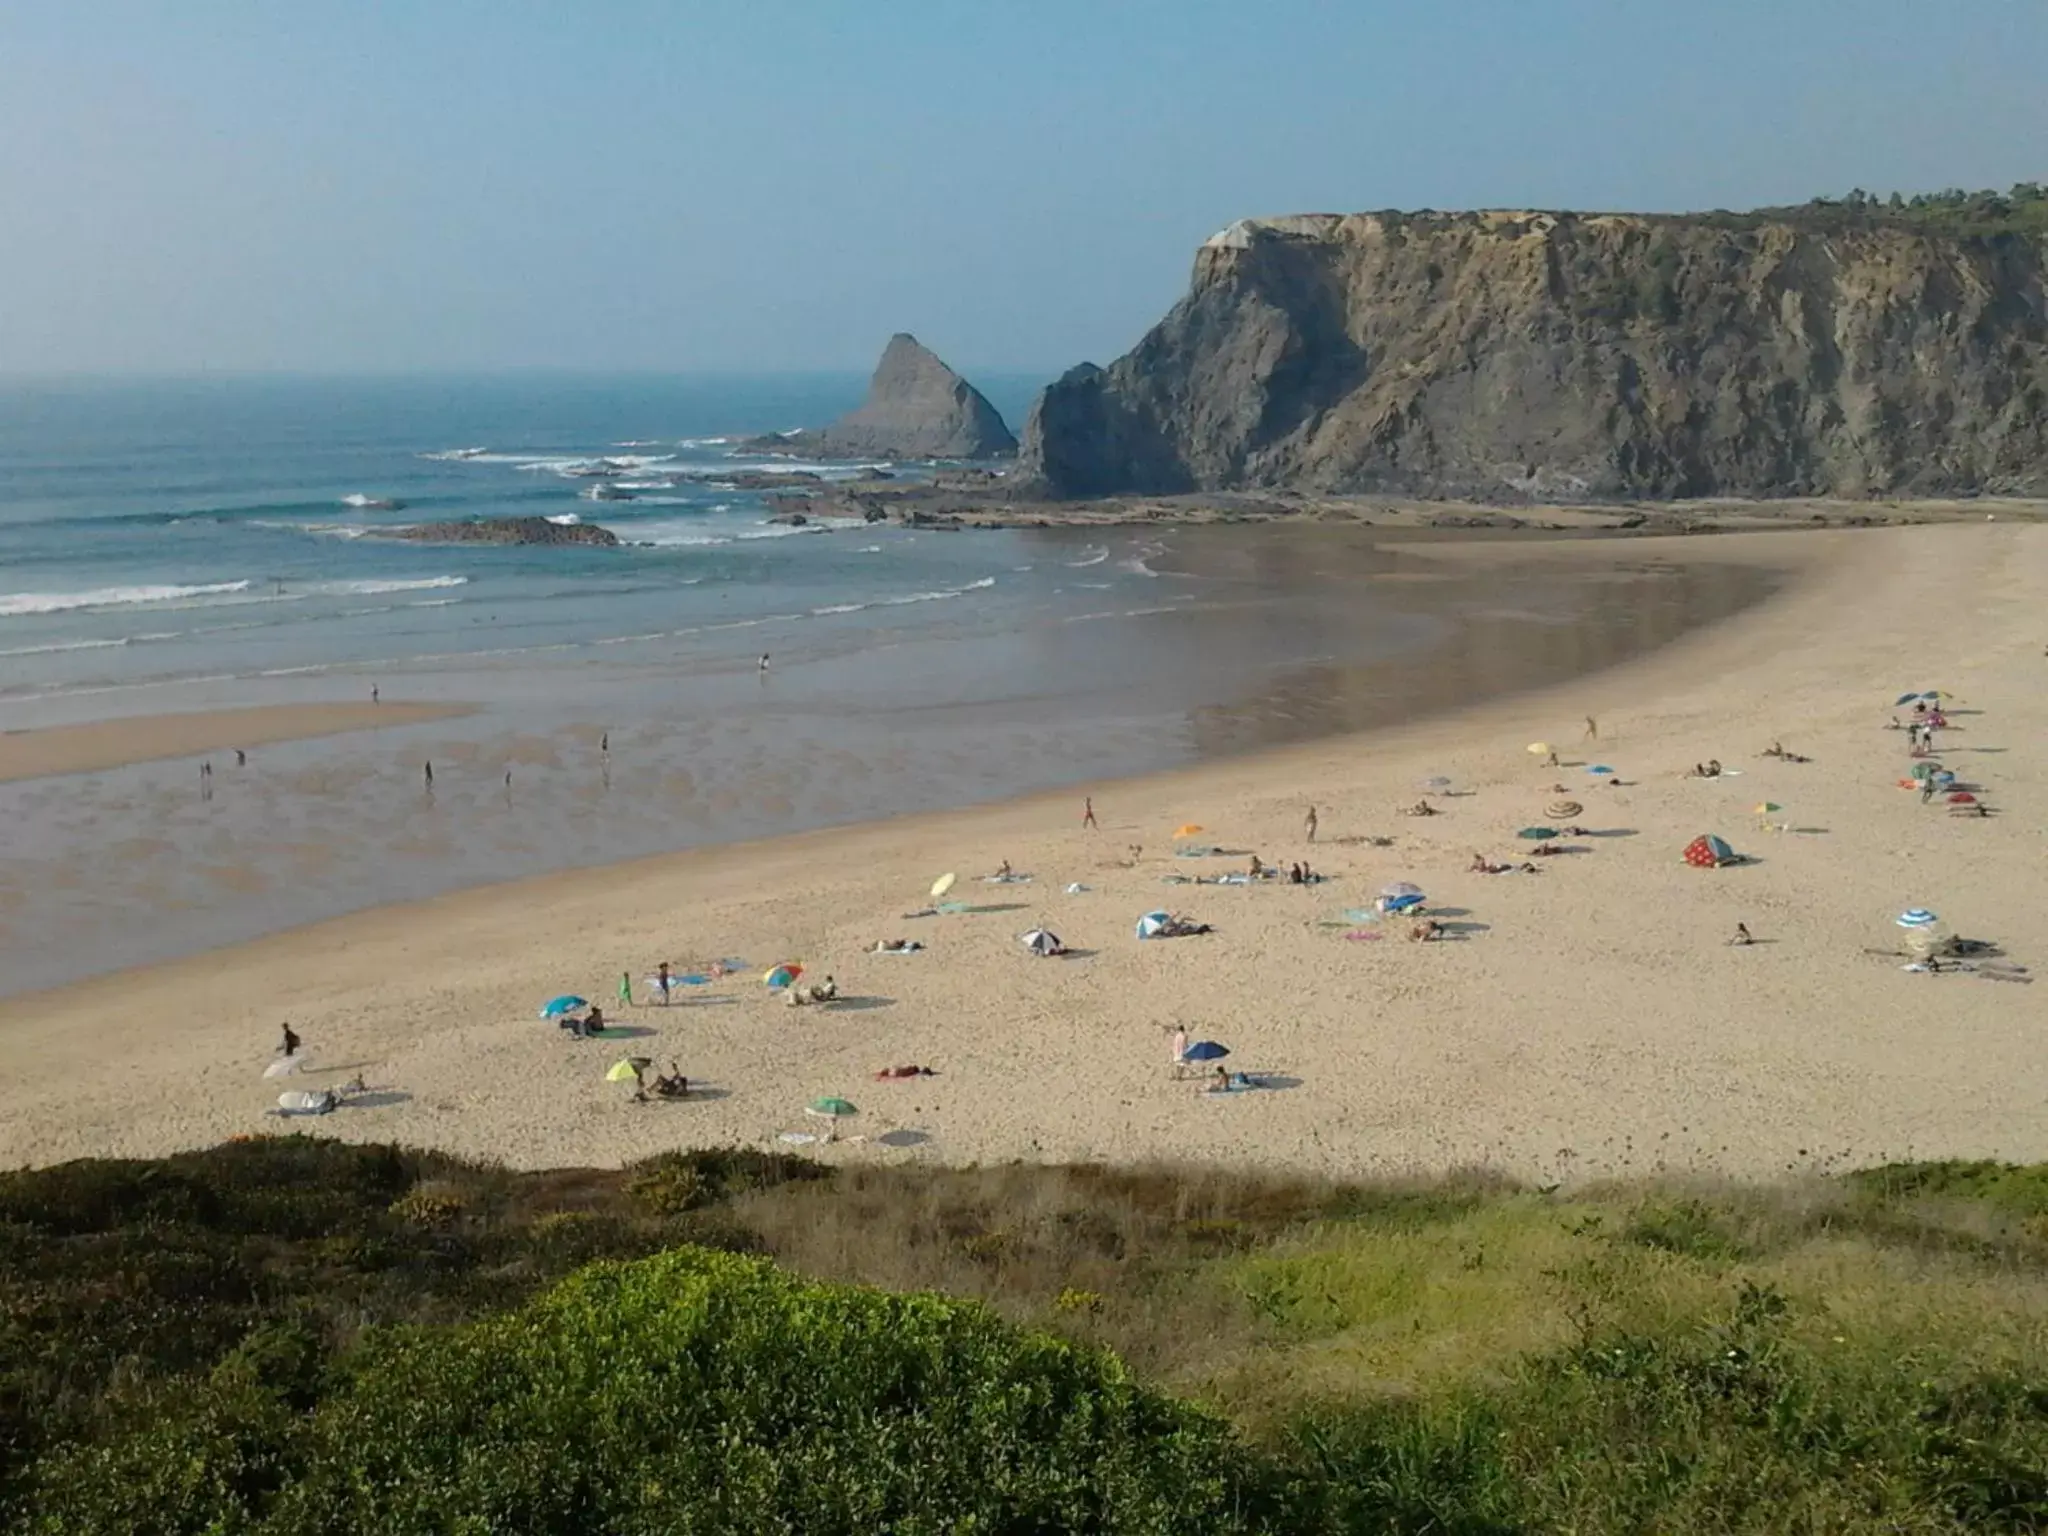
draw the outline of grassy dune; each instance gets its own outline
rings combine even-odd
[[[1180,1168],[843,1169],[742,1152],[671,1155],[628,1170],[514,1174],[431,1155],[289,1138],[242,1143],[152,1163],[80,1163],[0,1178],[0,1526],[33,1530],[431,1530],[450,1508],[540,1509],[532,1489],[580,1489],[531,1530],[955,1529],[972,1515],[985,1529],[1539,1531],[2048,1530],[2048,1169],[1939,1163],[1742,1187],[1653,1182],[1540,1192],[1482,1176],[1353,1187]],[[725,1505],[704,1502],[722,1421],[749,1423],[750,1475]],[[669,1418],[675,1360],[724,1375],[690,1390],[726,1417]],[[683,1244],[772,1260],[781,1271],[704,1256],[571,1275],[596,1261],[640,1259]],[[845,1357],[831,1403],[794,1389],[765,1401],[747,1383],[808,1379]],[[863,1298],[843,1282],[987,1304]],[[962,1415],[942,1437],[922,1431],[937,1398]],[[417,1494],[402,1506],[362,1493],[397,1478]],[[358,1446],[404,1444],[388,1467]]]

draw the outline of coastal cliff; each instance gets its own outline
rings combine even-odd
[[[1041,393],[1028,421],[1016,482],[1018,494],[1063,497],[1257,488],[1498,499],[2048,494],[2048,236],[2029,224],[1957,231],[1884,216],[1809,218],[1787,215],[1626,216],[1529,213],[1322,215],[1239,221],[1199,248],[1190,293],[1126,355],[1106,368],[1082,364]]]

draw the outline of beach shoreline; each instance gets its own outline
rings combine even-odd
[[[96,772],[144,763],[244,749],[455,718],[470,712],[468,705],[397,701],[282,704],[126,716],[91,722],[42,726],[0,733],[0,783]]]
[[[1723,537],[1714,554],[1794,571],[1764,603],[1619,667],[1398,728],[996,804],[654,857],[388,907],[0,1004],[0,1164],[159,1151],[287,1128],[440,1147],[526,1166],[621,1162],[675,1145],[771,1144],[818,1092],[861,1102],[855,1134],[901,1133],[901,1146],[842,1141],[829,1155],[1135,1161],[1169,1155],[1345,1174],[1483,1163],[1539,1178],[1687,1167],[1752,1174],[1825,1157],[2048,1155],[2033,1107],[2048,1081],[2018,1047],[2027,988],[1906,976],[1859,953],[1908,902],[1949,905],[1964,932],[1992,930],[2021,961],[2048,953],[2039,875],[2013,824],[1928,820],[1853,754],[1896,754],[1869,694],[1924,680],[1995,702],[2001,742],[2035,724],[2015,681],[2040,663],[2027,615],[2048,585],[2048,540],[2015,526]],[[1540,814],[1553,775],[1520,749],[1536,738],[1575,748],[1586,716],[1630,787],[1580,795],[1614,835],[1532,877],[1465,874],[1469,851],[1514,852],[1513,827]],[[630,1007],[617,1045],[577,1041],[532,1017],[538,1001],[568,987],[608,1003],[618,974],[718,955],[744,956],[751,971],[673,1008]],[[1308,851],[1333,887],[1243,891],[1159,883],[1198,866],[1167,854],[1172,828],[1190,820],[1281,865]],[[260,1068],[284,1018],[334,1080],[361,1071],[382,1096],[315,1121],[277,1122]],[[1464,938],[1455,943],[1351,942],[1319,925],[1396,877],[1421,881]],[[1768,838],[1757,866],[1700,876],[1675,858],[1686,836],[1720,827],[1755,845],[1736,787],[1813,817],[1813,835]],[[1163,1031],[1175,1021],[1231,1046],[1278,1088],[1213,1100],[1168,1077]],[[719,1097],[690,1105],[636,1105],[601,1074],[621,1050],[672,1058]],[[851,1006],[787,1010],[755,979],[769,962],[799,958],[837,975]],[[904,919],[936,872],[957,869],[988,912],[958,919]],[[1186,906],[1220,930],[1203,938],[1135,945],[1130,920],[1156,905]],[[1428,551],[1477,563],[1569,559],[1569,546],[1478,541]],[[1958,1057],[1919,1071],[1919,1012],[1940,987]],[[1395,817],[1426,773],[1469,787],[1426,821]],[[1086,957],[1033,961],[1014,935],[1043,921]],[[2014,804],[2039,778],[2018,753],[1982,758]],[[1707,788],[1676,774],[1710,755],[1746,774]],[[1035,882],[983,892],[971,877],[1007,858]],[[937,1078],[876,1084],[871,1072],[906,1061],[938,1066]],[[1753,760],[1774,737],[1818,760],[1806,769]],[[1724,948],[1738,914],[1767,936],[1753,951]],[[898,933],[928,943],[918,956],[865,953]],[[1964,653],[1945,639],[1960,601],[1973,604]],[[1920,862],[1908,879],[1871,866],[1905,854]],[[1320,845],[1302,842],[1308,803],[1321,810]],[[1092,793],[1101,830],[1078,825]]]

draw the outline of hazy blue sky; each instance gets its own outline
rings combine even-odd
[[[1392,207],[1547,206],[1661,209],[1753,205],[1846,190],[1995,185],[2048,177],[2048,5],[2041,0],[1416,0],[584,0],[0,0],[0,369],[863,368],[892,329],[910,328],[965,369],[1050,369],[1123,351],[1181,290],[1197,242],[1243,214]]]

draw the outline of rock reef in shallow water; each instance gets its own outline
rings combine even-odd
[[[1496,499],[2048,494],[2048,241],[2032,230],[1959,234],[1876,218],[1829,224],[1790,218],[1471,213],[1297,217],[1240,221],[1198,250],[1190,293],[1121,360],[1075,368],[1039,396],[1026,427],[1016,493],[1068,497],[1260,488]]]
[[[515,517],[432,522],[388,531],[391,537],[419,542],[506,545],[536,545],[614,547],[621,543],[615,533],[599,525],[587,523],[559,524],[542,517]]]

